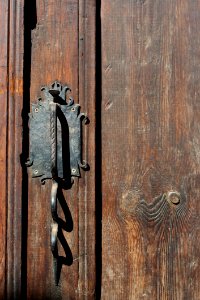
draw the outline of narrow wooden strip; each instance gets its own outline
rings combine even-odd
[[[83,159],[87,161],[90,166],[90,170],[86,172],[84,171],[80,172],[82,176],[79,182],[79,262],[79,280],[78,291],[80,299],[94,299],[95,295],[96,278],[95,261],[95,247],[96,243],[95,222],[95,158],[95,94],[95,65],[96,59],[95,55],[96,9],[96,1],[92,0],[79,0],[79,83],[79,99],[82,109],[88,116],[90,121],[89,125],[83,125]]]
[[[8,24],[9,3],[5,0],[0,2],[0,9],[1,13],[0,24],[0,77],[0,109],[1,113],[0,124],[0,183],[1,181],[0,196],[1,201],[0,208],[0,218],[1,222],[0,239],[1,240],[0,247],[0,298],[3,299],[5,298],[6,278],[6,225],[6,213],[7,207],[6,200],[7,176],[7,154],[6,156],[7,148],[7,83],[8,61]]]
[[[8,53],[9,57],[8,62],[8,105],[7,109],[8,123],[7,158],[7,227],[7,290],[7,298],[19,299],[21,295],[21,248],[22,242],[21,238],[22,226],[21,220],[22,208],[22,171],[20,159],[20,156],[22,152],[22,119],[21,117],[23,98],[23,37],[24,33],[23,28],[23,14],[24,0],[9,0],[9,21],[8,25],[9,31],[9,46]]]

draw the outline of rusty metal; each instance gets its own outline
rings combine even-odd
[[[82,113],[80,113],[80,107],[78,104],[74,104],[74,100],[70,96],[67,102],[67,93],[71,90],[66,86],[62,86],[59,82],[55,81],[50,87],[45,86],[40,90],[43,91],[43,99],[39,98],[37,103],[32,105],[32,111],[29,115],[30,121],[30,157],[27,162],[27,166],[31,167],[32,171],[32,177],[40,177],[42,183],[44,183],[46,179],[52,179],[51,200],[51,213],[52,217],[51,232],[51,249],[54,261],[53,265],[54,271],[55,282],[58,283],[58,260],[59,256],[57,247],[59,226],[58,224],[57,205],[57,194],[60,180],[69,180],[73,176],[80,177],[80,171],[79,167],[83,168],[87,168],[87,163],[81,159],[81,123],[83,119],[87,122],[87,117]]]

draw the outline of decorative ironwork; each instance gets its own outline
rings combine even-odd
[[[51,249],[54,259],[54,273],[56,285],[58,281],[58,250],[57,245],[59,225],[58,226],[57,203],[57,195],[59,182],[71,181],[71,177],[75,176],[80,177],[80,171],[79,167],[83,168],[87,168],[87,163],[81,159],[81,122],[83,119],[87,123],[87,117],[82,113],[80,113],[80,105],[74,103],[73,97],[67,97],[68,93],[70,90],[68,86],[62,86],[59,82],[55,81],[50,87],[42,87],[43,97],[38,99],[37,103],[32,105],[32,111],[29,115],[30,121],[29,125],[30,129],[30,157],[27,162],[27,166],[31,166],[32,172],[32,177],[40,177],[43,184],[46,179],[52,179],[51,200],[51,213],[52,217],[51,234]]]
[[[80,113],[80,104],[75,104],[72,96],[67,99],[67,95],[70,90],[68,86],[62,86],[59,82],[55,81],[50,87],[42,87],[43,97],[38,99],[37,103],[32,103],[32,111],[29,115],[30,141],[30,157],[27,162],[27,166],[31,166],[32,172],[32,177],[40,177],[42,182],[48,179],[52,178],[50,160],[51,162],[51,142],[50,137],[51,133],[51,108],[50,110],[51,103],[56,103],[57,111],[57,143],[56,147],[57,155],[57,170],[59,178],[63,178],[68,177],[67,170],[70,167],[71,176],[80,176],[80,168],[87,168],[87,163],[81,159],[81,123],[82,119],[87,124],[87,118],[84,113]]]

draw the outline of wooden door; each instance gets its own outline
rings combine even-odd
[[[200,146],[199,134],[200,38],[199,30],[200,6],[199,1],[183,0],[57,0],[1,0],[0,5],[0,106],[1,113],[0,124],[0,220],[0,299],[78,299],[135,300],[142,299],[169,300],[200,299],[200,273],[199,230],[200,226],[199,187]],[[82,152],[90,167],[88,171],[81,171],[81,177],[74,180],[74,184],[69,188],[60,190],[58,213],[61,223],[60,231],[62,235],[59,245],[60,265],[59,280],[55,283],[53,271],[53,259],[50,247],[50,232],[52,220],[50,203],[51,179],[42,186],[39,178],[32,178],[30,170],[24,165],[30,151],[29,113],[41,94],[41,87],[50,85],[56,80],[70,87],[74,100],[89,117],[90,123],[82,129]]]
[[[200,218],[199,151],[199,124],[200,84],[199,51],[200,39],[199,30],[200,2],[187,0],[138,0],[112,1],[102,0],[102,199],[102,299],[200,299],[199,280],[200,276],[199,251]]]
[[[1,81],[0,91],[1,103],[0,134],[1,199],[0,214],[1,218],[0,275],[0,299],[93,299],[95,292],[95,144],[95,22],[96,8],[95,1],[78,1],[74,0],[46,1],[3,0],[0,4],[1,24],[0,28],[1,54],[0,61]],[[63,225],[60,229],[63,243],[59,243],[59,255],[61,259],[59,281],[56,286],[53,273],[53,262],[50,245],[51,213],[50,199],[51,185],[51,179],[42,186],[39,178],[32,178],[30,169],[26,169],[25,162],[29,155],[29,136],[28,115],[32,108],[31,104],[36,103],[41,94],[41,87],[51,85],[56,80],[71,87],[71,95],[76,103],[80,103],[81,111],[88,115],[90,123],[83,128],[83,136],[82,155],[89,163],[90,171],[81,173],[81,179],[75,178],[73,186],[69,189],[60,191],[60,202],[58,206],[58,213]]]

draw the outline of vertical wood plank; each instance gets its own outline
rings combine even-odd
[[[79,258],[79,278],[78,291],[80,299],[95,299],[96,275],[95,247],[96,243],[95,222],[95,202],[96,198],[95,183],[96,178],[95,169],[95,161],[96,157],[95,140],[96,116],[95,110],[96,104],[96,97],[95,93],[96,89],[95,83],[96,63],[95,51],[96,29],[96,1],[92,0],[79,0],[79,100],[81,107],[83,107],[91,123],[83,128],[83,158],[88,162],[90,167],[88,172],[82,172],[82,177],[79,182]]]
[[[7,192],[7,240],[6,263],[7,281],[6,285],[7,291],[7,299],[19,299],[22,294],[21,270],[22,264],[22,217],[22,169],[21,165],[22,145],[22,119],[23,97],[23,75],[24,35],[23,17],[24,1],[22,0],[9,0],[8,26],[9,37],[8,44],[8,82],[7,89],[8,94],[7,115]]]
[[[6,159],[6,155],[7,147],[6,149],[7,139],[7,73],[8,65],[7,67],[8,57],[8,1],[1,1],[0,6],[0,11],[4,12],[0,19],[0,42],[1,46],[0,51],[0,106],[1,113],[0,124],[0,179],[1,183],[0,196],[1,201],[0,210],[1,227],[0,234],[0,241],[1,239],[0,249],[0,298],[4,299],[5,295],[5,274],[6,270],[5,266],[6,248],[6,195],[6,188],[7,184],[5,175],[7,172]]]
[[[90,172],[82,173],[80,180],[76,179],[71,190],[63,190],[63,198],[68,207],[68,232],[63,230],[64,237],[68,245],[66,252],[59,246],[59,254],[66,258],[66,265],[62,265],[61,275],[58,286],[55,285],[53,275],[53,261],[50,246],[50,226],[51,222],[50,199],[51,181],[48,182],[42,187],[38,179],[33,179],[29,176],[28,236],[27,287],[27,299],[37,298],[43,300],[45,296],[51,299],[89,299],[94,297],[95,275],[95,221],[94,217],[95,195],[94,183],[95,179],[94,161],[95,109],[95,68],[95,25],[95,1],[72,1],[68,0],[56,1],[42,1],[38,0],[36,4],[37,21],[32,32],[31,74],[30,101],[34,102],[40,95],[41,86],[48,85],[57,80],[71,88],[73,99],[81,104],[81,111],[88,113],[91,124],[83,129],[83,157],[87,159],[91,166]],[[64,218],[63,211],[59,209],[60,218]]]
[[[1,15],[0,26],[0,42],[1,46],[0,53],[0,91],[0,104],[1,108],[0,131],[0,179],[1,185],[0,194],[1,204],[0,208],[1,226],[0,232],[1,236],[0,259],[1,263],[0,268],[0,298],[5,299],[19,299],[21,295],[21,211],[22,201],[21,197],[22,187],[22,182],[20,156],[22,152],[22,121],[21,117],[23,94],[23,4],[23,0],[15,1],[1,1],[0,8]]]
[[[40,90],[42,86],[51,84],[54,80],[58,80],[62,83],[70,86],[75,101],[77,101],[78,95],[78,1],[66,1],[36,1],[36,8],[37,22],[32,32],[31,80],[30,97],[31,102],[40,96]],[[29,226],[28,231],[28,279],[28,299],[34,298],[41,299],[47,297],[50,299],[57,299],[62,298],[62,287],[67,290],[69,299],[74,294],[78,280],[78,261],[72,264],[71,259],[71,253],[78,256],[78,229],[74,224],[78,224],[78,202],[77,198],[78,186],[77,179],[74,185],[72,191],[64,191],[64,196],[70,211],[73,221],[73,233],[64,233],[67,242],[69,246],[68,256],[70,266],[62,266],[62,276],[59,287],[55,286],[53,274],[53,261],[50,246],[50,230],[51,222],[50,201],[51,181],[42,186],[39,179],[33,180],[29,175],[29,213],[28,222]],[[62,278],[65,284],[61,283]]]
[[[199,211],[199,173],[200,169],[199,150],[200,143],[199,138],[199,89],[200,83],[199,52],[200,40],[199,29],[200,5],[198,1],[179,0],[173,1],[148,0],[140,1],[110,1],[102,0],[102,90],[103,96],[102,105],[103,209],[103,239],[102,299],[199,299],[199,283],[200,270],[199,263],[200,254],[198,245],[200,224]],[[180,192],[180,202],[175,205],[168,195],[170,190]]]

